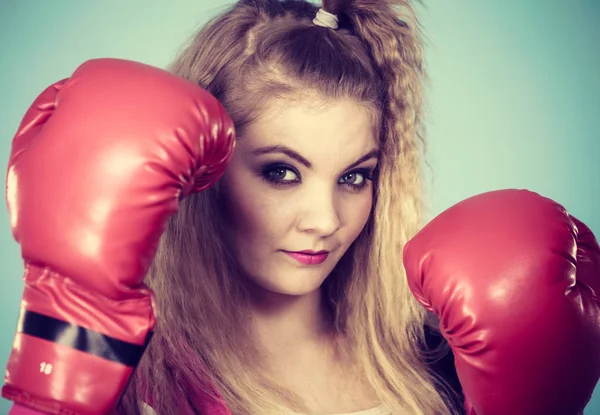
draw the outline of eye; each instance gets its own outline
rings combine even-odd
[[[372,170],[364,168],[366,169],[360,169],[349,172],[340,177],[338,184],[345,186],[348,190],[355,191],[360,191],[366,188],[368,184],[373,178],[373,174]]]
[[[360,172],[352,172],[346,174],[340,178],[340,184],[346,184],[351,185],[358,186],[362,185],[365,180],[366,180],[364,174]]]
[[[268,171],[267,175],[270,180],[277,181],[292,181],[297,179],[297,175],[292,171],[288,169],[279,167]]]
[[[294,168],[292,166],[280,164],[272,164],[264,167],[261,171],[261,175],[266,181],[270,183],[284,185],[296,183],[300,182],[300,176],[298,171]]]

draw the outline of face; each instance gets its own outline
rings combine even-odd
[[[317,104],[307,100],[292,101],[279,99],[272,102],[257,121],[246,128],[236,144],[234,155],[221,181],[227,212],[226,221],[233,251],[246,276],[260,289],[275,293],[298,296],[316,291],[364,227],[369,217],[373,201],[373,173],[377,165],[378,148],[368,111],[353,101],[341,100]]]

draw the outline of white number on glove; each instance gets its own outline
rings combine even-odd
[[[53,368],[52,364],[44,362],[43,361],[40,365],[40,372],[45,374],[47,375],[51,374]]]

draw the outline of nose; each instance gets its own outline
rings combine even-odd
[[[314,190],[306,194],[303,199],[301,213],[298,218],[297,222],[297,226],[300,231],[312,233],[316,234],[320,237],[326,237],[332,235],[341,228],[341,220],[335,194],[331,189],[323,190],[318,191]]]

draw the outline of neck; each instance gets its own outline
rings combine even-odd
[[[287,352],[304,344],[320,342],[326,339],[330,333],[327,314],[324,308],[320,290],[301,296],[294,296],[275,293],[264,290],[258,290],[254,292],[251,299],[251,310],[253,326],[253,331],[259,344],[266,349],[267,353]]]

